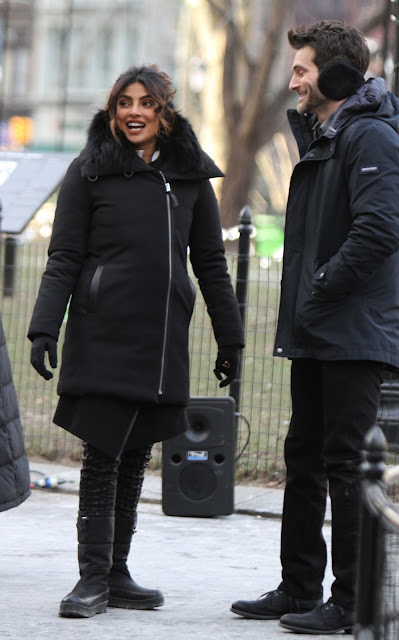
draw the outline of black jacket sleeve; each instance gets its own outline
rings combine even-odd
[[[32,340],[37,333],[48,334],[57,340],[69,299],[73,291],[81,269],[82,264],[87,252],[87,243],[91,209],[86,180],[81,177],[79,160],[75,159],[70,166],[66,174],[59,193],[52,235],[48,252],[49,257],[42,279],[34,309],[28,333],[28,337]]]
[[[367,123],[367,134],[364,127],[357,126],[352,128],[346,144],[346,172],[352,222],[347,238],[335,255],[316,272],[313,283],[314,295],[334,298],[348,295],[374,274],[385,260],[399,249],[399,146],[397,142],[397,134],[385,123],[375,120]]]

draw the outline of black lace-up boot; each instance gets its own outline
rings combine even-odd
[[[130,549],[132,537],[136,529],[137,515],[137,508],[143,484],[145,470],[151,457],[151,445],[125,452],[122,456],[117,483],[115,529],[113,552],[113,564],[109,576],[109,584],[110,592],[108,606],[130,609],[150,609],[160,606],[164,603],[164,597],[159,589],[148,589],[140,586],[131,578],[127,565],[127,560]]]
[[[108,577],[113,561],[113,548],[115,521],[115,501],[119,461],[111,458],[88,443],[84,443],[84,451],[79,493],[79,513],[77,522],[78,540],[78,556],[80,579],[72,591],[61,601],[59,614],[63,617],[78,617],[87,618],[106,611],[109,594]]]

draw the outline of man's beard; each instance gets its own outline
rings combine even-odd
[[[297,108],[298,113],[304,114],[307,113],[314,113],[327,102],[327,98],[317,89],[313,87],[310,87],[307,92],[306,97],[302,102],[298,103]]]

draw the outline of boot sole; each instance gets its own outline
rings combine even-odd
[[[82,605],[65,603],[60,605],[59,616],[63,617],[74,618],[88,618],[93,616],[97,614],[105,613],[107,609],[107,602],[97,604],[95,607],[86,607]]]
[[[164,600],[163,596],[156,597],[152,598],[148,598],[143,600],[132,600],[126,599],[110,596],[108,600],[108,607],[128,609],[136,609],[141,610],[152,609],[156,607],[162,606],[164,604]]]

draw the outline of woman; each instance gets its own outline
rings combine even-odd
[[[174,91],[169,77],[155,66],[130,67],[115,82],[105,109],[96,114],[89,129],[87,144],[79,157],[72,162],[60,190],[48,260],[27,336],[32,340],[31,363],[46,380],[53,375],[45,366],[45,353],[53,369],[57,364],[56,342],[68,302],[71,296],[58,389],[60,399],[53,421],[84,441],[78,517],[78,555],[81,579],[61,603],[60,616],[89,617],[111,606],[145,610],[164,604],[160,590],[142,588],[133,581],[126,566],[144,475],[153,443],[182,433],[188,424],[185,409],[189,401],[188,330],[196,292],[187,272],[187,249],[210,315],[219,350],[214,373],[224,386],[231,383],[238,371],[240,349],[244,346],[242,326],[237,302],[227,270],[217,204],[209,179],[223,174],[202,150],[188,122],[174,110],[172,102]]]

